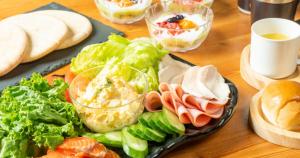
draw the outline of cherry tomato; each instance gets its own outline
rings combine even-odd
[[[70,70],[69,68],[65,74],[65,82],[66,82],[70,85],[72,81],[76,76],[76,74],[70,71]]]

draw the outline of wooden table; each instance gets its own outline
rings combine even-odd
[[[212,29],[208,37],[201,47],[193,51],[185,53],[176,53],[174,54],[197,65],[203,65],[212,64],[218,67],[219,71],[226,77],[235,83],[239,90],[239,97],[238,106],[233,117],[226,126],[216,133],[201,141],[188,144],[174,151],[165,157],[180,158],[220,157],[276,157],[280,158],[285,157],[300,157],[300,150],[295,150],[282,147],[266,142],[255,134],[248,125],[249,105],[250,99],[257,91],[245,83],[240,76],[239,67],[240,54],[242,50],[250,41],[250,16],[240,13],[237,8],[237,1],[227,0],[215,0],[213,7],[215,17],[213,23]],[[57,2],[88,16],[92,17],[108,25],[125,32],[128,38],[132,39],[137,37],[148,36],[147,28],[144,20],[133,25],[120,25],[111,23],[100,16],[93,0],[54,0]],[[50,0],[0,0],[0,19],[23,12],[28,11],[52,1]],[[66,67],[60,70],[55,73],[63,72]],[[299,7],[297,17],[300,17],[300,9]]]

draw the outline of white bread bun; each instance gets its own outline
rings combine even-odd
[[[264,90],[262,97],[262,110],[265,117],[269,122],[281,128],[288,130],[296,131],[300,131],[300,83],[293,81],[277,81],[269,84]]]

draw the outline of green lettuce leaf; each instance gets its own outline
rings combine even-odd
[[[97,66],[104,65],[109,60],[113,57],[116,57],[121,55],[126,47],[130,42],[130,41],[123,37],[118,35],[113,35],[108,36],[108,41],[98,44],[96,44],[90,45],[84,48],[83,49],[77,56],[77,57],[72,59],[71,64],[71,71],[77,74],[83,71]]]
[[[157,70],[159,62],[162,57],[167,54],[167,51],[162,50],[154,46],[152,43],[143,41],[134,41],[126,47],[126,48],[123,55],[124,57],[122,61],[140,70],[147,69],[150,67],[154,67]]]
[[[103,43],[88,46],[82,50],[76,58],[72,59],[71,68],[71,72],[79,73],[90,68],[98,66],[104,66],[102,74],[111,75],[122,77],[133,85],[141,92],[145,89],[146,80],[142,77],[135,71],[131,71],[131,67],[135,68],[140,71],[145,73],[147,81],[149,84],[148,91],[157,90],[158,86],[158,66],[161,58],[169,52],[161,48],[161,46],[152,41],[151,39],[147,38],[136,39],[132,41],[127,40],[126,38],[116,35],[109,36],[109,40]]]
[[[73,136],[77,136],[78,134],[75,130],[73,124],[71,123],[66,124],[62,126],[59,126],[52,124],[39,123],[35,128],[35,130],[33,134],[33,139],[36,144],[37,145],[41,147],[42,146],[46,146],[52,148],[50,149],[55,149],[55,147],[63,142],[64,138],[64,136],[69,136],[67,137]]]
[[[15,133],[14,133],[12,134],[11,134],[1,140],[1,146],[0,157],[3,158],[26,158],[27,156],[28,140],[29,139],[25,138],[19,134]]]

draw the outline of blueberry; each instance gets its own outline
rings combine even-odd
[[[179,20],[180,20],[184,19],[184,16],[182,15],[176,15],[176,19]]]
[[[167,22],[172,23],[174,23],[185,18],[184,17],[183,15],[177,15],[173,17],[172,17],[167,20]]]
[[[172,23],[173,23],[177,21],[176,17],[171,17],[173,18],[170,18],[166,21]]]

